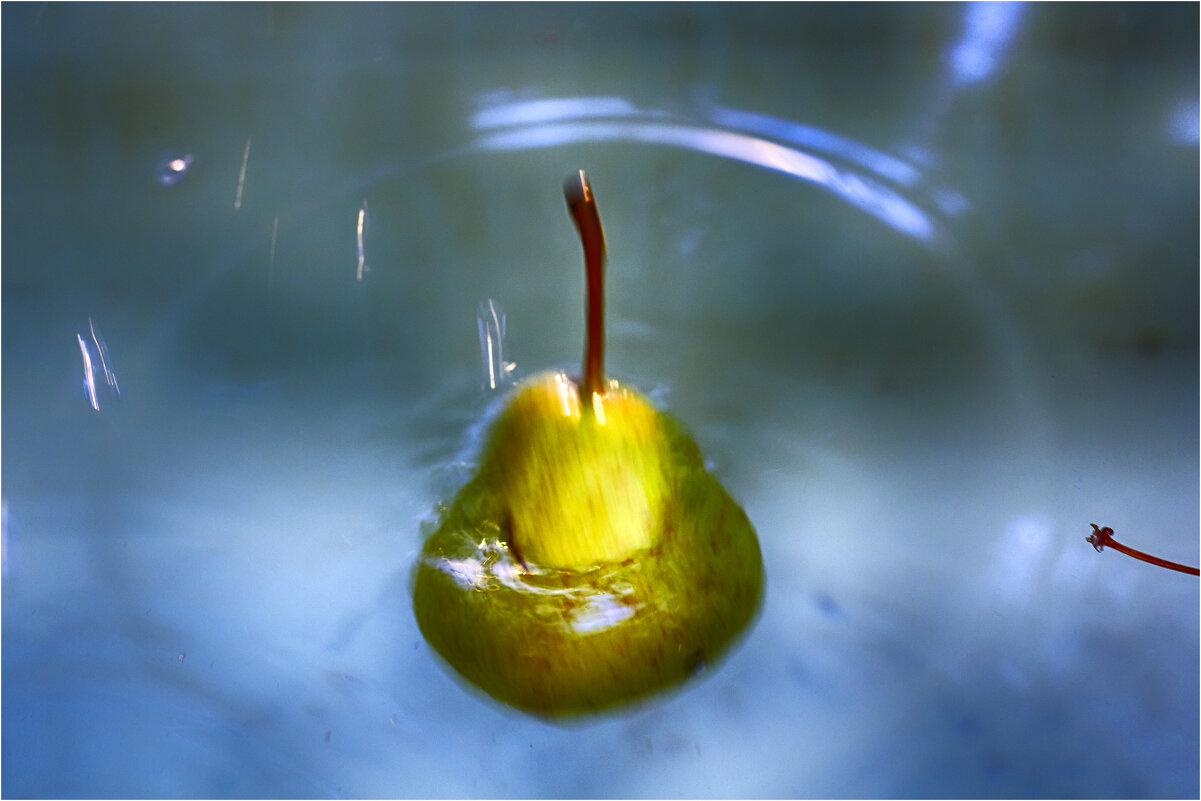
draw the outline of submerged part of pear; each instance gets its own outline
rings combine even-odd
[[[753,618],[763,591],[762,561],[755,533],[745,514],[704,467],[697,445],[670,417],[655,410],[643,396],[610,381],[586,403],[574,381],[557,373],[535,378],[514,394],[485,437],[478,474],[462,488],[423,548],[415,575],[414,600],[417,622],[428,642],[458,673],[501,702],[544,716],[572,715],[613,707],[681,683],[700,667],[712,663]]]

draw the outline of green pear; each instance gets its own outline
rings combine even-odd
[[[762,562],[756,535],[746,515],[705,468],[697,445],[670,416],[655,409],[643,395],[602,376],[603,308],[602,303],[603,237],[590,187],[582,171],[566,182],[567,199],[583,240],[588,274],[588,329],[583,376],[578,382],[562,372],[536,376],[517,389],[485,434],[477,474],[459,491],[423,548],[415,570],[414,605],[417,622],[428,643],[463,677],[503,703],[546,717],[570,716],[616,707],[680,684],[717,658],[754,618],[763,592]]]

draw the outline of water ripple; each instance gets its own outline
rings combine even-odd
[[[719,107],[712,111],[713,126],[670,121],[668,112],[639,108],[624,99],[613,97],[580,97],[511,102],[483,109],[472,117],[471,127],[480,133],[473,146],[484,151],[509,151],[549,148],[584,142],[630,141],[682,148],[768,169],[816,184],[900,232],[926,244],[935,245],[944,237],[932,215],[904,192],[924,183],[920,169],[909,162],[822,129],[757,113]],[[934,197],[958,194],[941,188]],[[966,201],[951,206],[962,210]]]

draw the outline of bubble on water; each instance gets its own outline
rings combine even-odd
[[[186,175],[195,158],[192,154],[171,152],[164,155],[155,165],[155,173],[157,181],[164,186],[172,186],[180,182]]]

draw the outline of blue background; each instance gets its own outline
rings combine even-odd
[[[1121,542],[1176,561],[1198,564],[1198,9],[1195,4],[841,5],[7,4],[3,5],[3,795],[10,796],[1197,797],[1198,791],[1198,582],[1085,544],[1091,522],[1112,526]],[[693,430],[712,467],[758,528],[767,570],[767,598],[755,627],[728,659],[685,688],[637,708],[563,728],[507,711],[458,683],[424,644],[411,615],[409,568],[436,508],[467,477],[480,423],[504,391],[484,388],[476,311],[489,298],[504,311],[510,379],[577,362],[584,325],[579,248],[559,191],[563,175],[582,166],[595,187],[609,243],[609,370],[643,388]],[[92,360],[95,405],[85,388],[84,353]]]

